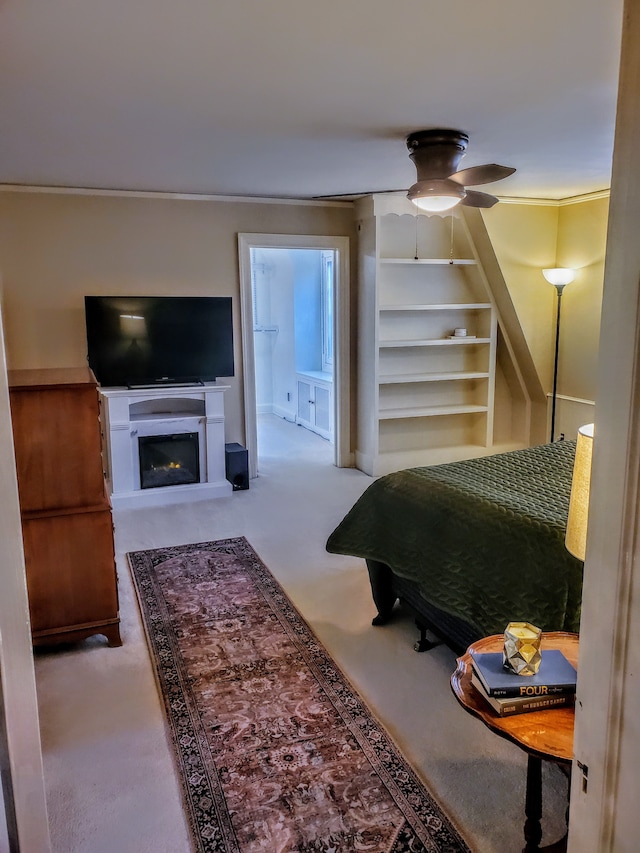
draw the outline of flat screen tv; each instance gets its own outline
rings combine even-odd
[[[234,375],[232,312],[232,297],[175,297],[85,296],[85,312],[89,364],[101,386],[152,387],[163,384],[185,384],[200,383]]]

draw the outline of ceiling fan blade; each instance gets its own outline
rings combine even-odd
[[[343,193],[337,194],[339,193],[317,196],[311,197],[316,200],[327,200],[344,198],[345,199],[357,199],[367,195],[406,192],[406,188],[400,189],[374,190],[366,190],[358,192]]]
[[[461,170],[449,176],[449,179],[464,186],[474,186],[499,180],[507,177],[515,172],[516,168],[502,166],[497,164],[486,164]]]
[[[466,196],[459,202],[462,205],[479,208],[490,208],[498,202],[498,198],[489,194],[482,192],[470,190],[466,190]]]

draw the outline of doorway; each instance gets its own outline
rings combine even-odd
[[[242,307],[242,332],[244,363],[245,430],[251,478],[257,476],[259,467],[258,416],[273,415],[306,428],[333,444],[333,463],[340,467],[350,466],[349,444],[348,341],[348,238],[278,235],[239,234],[239,245]]]
[[[272,414],[308,429],[333,444],[334,428],[333,324],[332,320],[335,258],[335,250],[261,248],[251,248],[251,265],[255,371],[257,412],[260,424],[263,415]]]

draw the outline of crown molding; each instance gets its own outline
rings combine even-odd
[[[301,199],[281,197],[262,197],[157,191],[56,186],[47,186],[20,184],[0,184],[0,192],[34,194],[72,195],[77,196],[134,198],[237,203],[294,205],[299,206],[332,207],[344,208],[353,206],[354,200]],[[532,206],[546,206],[557,207],[587,202],[610,197],[610,189],[605,189],[589,193],[560,199],[498,196],[500,204],[516,204]]]
[[[610,197],[610,189],[601,190],[575,196],[558,199],[532,198],[524,197],[512,197],[500,196],[498,197],[501,204],[520,204],[532,206],[545,206],[558,207],[587,202]]]
[[[610,195],[610,189],[605,189],[588,193],[559,200],[559,206],[563,206],[582,203],[602,199],[609,199]]]
[[[290,205],[299,206],[330,207],[347,208],[352,206],[352,201],[334,201],[277,197],[259,197],[156,191],[144,191],[120,189],[111,189],[11,184],[0,184],[0,192],[31,194],[69,195],[78,196],[135,198],[140,199],[199,201],[213,202]]]

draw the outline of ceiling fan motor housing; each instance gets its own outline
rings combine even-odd
[[[446,179],[451,175],[458,171],[458,165],[468,146],[469,137],[460,131],[443,129],[433,129],[413,132],[407,137],[406,142],[410,158],[414,163],[417,173],[417,182]]]

